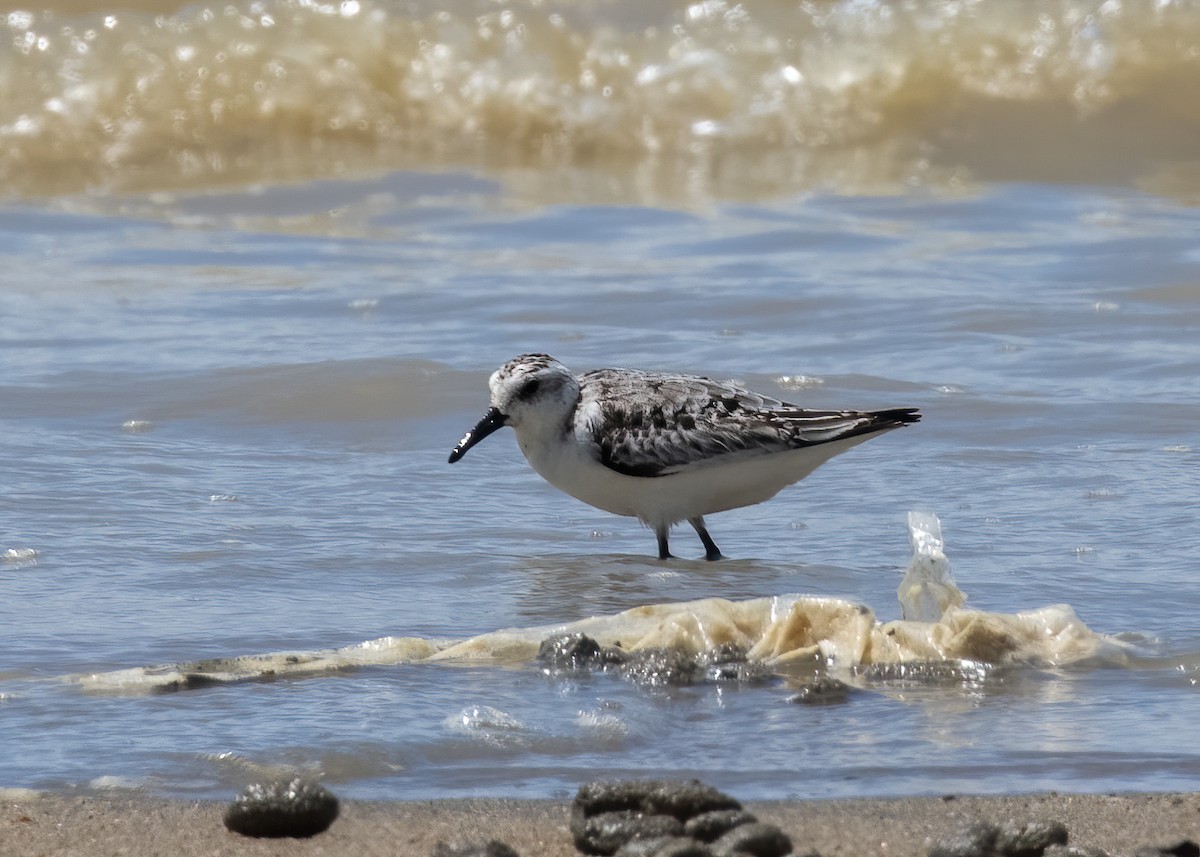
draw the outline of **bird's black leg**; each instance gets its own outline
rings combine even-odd
[[[660,560],[664,560],[673,558],[668,547],[668,540],[669,526],[664,526],[655,529]]]
[[[689,523],[693,526],[701,540],[706,550],[706,560],[713,561],[723,559],[723,556],[715,542],[709,534],[705,526],[703,518],[700,516],[688,519]]]

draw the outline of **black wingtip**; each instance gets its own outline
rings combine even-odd
[[[915,423],[920,421],[922,416],[918,408],[896,408],[881,411],[873,412],[873,416],[877,418],[881,423],[890,423],[899,426]]]

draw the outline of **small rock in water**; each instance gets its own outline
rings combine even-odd
[[[729,642],[720,644],[705,652],[700,657],[701,663],[707,665],[737,663],[745,663],[748,659],[746,649],[736,643]]]
[[[630,653],[629,657],[621,666],[622,674],[628,679],[639,685],[650,687],[677,686],[691,685],[697,678],[700,673],[700,665],[691,657],[681,651],[655,648],[645,649]]]
[[[965,659],[954,661],[922,661],[898,663],[881,663],[868,665],[855,670],[856,674],[867,682],[885,684],[914,684],[933,687],[938,686],[976,685],[989,679],[998,671],[990,662]]]
[[[484,843],[456,844],[438,843],[430,857],[521,857],[510,845],[496,840],[490,840]]]
[[[283,837],[306,838],[325,831],[338,816],[339,806],[337,798],[320,784],[303,778],[250,785],[227,807],[223,820],[226,827],[233,832],[252,837],[279,838]]]
[[[744,648],[732,643],[721,644],[695,658],[679,649],[657,648],[628,652],[616,646],[610,647],[601,646],[596,640],[582,633],[550,636],[541,642],[536,658],[547,674],[572,673],[583,671],[606,671],[615,667],[629,680],[646,687],[680,686],[703,680],[714,682],[759,682],[772,679],[774,675],[767,666],[759,662],[748,662]]]
[[[760,662],[711,663],[705,670],[705,679],[710,682],[722,683],[726,682],[745,683],[762,683],[772,681],[775,677],[774,672],[766,665]]]
[[[596,640],[581,633],[559,635],[547,638],[540,643],[536,659],[554,670],[563,670],[576,671],[580,670],[605,669],[609,666],[623,662],[628,654],[617,648],[600,646]]]
[[[845,702],[854,689],[849,685],[835,678],[824,676],[807,682],[799,687],[796,693],[789,697],[787,701],[795,704],[814,705],[840,704]]]
[[[723,643],[701,654],[698,659],[699,665],[704,668],[706,681],[715,682],[758,682],[767,680],[773,677],[773,673],[761,662],[749,662],[746,649],[734,643]]]
[[[597,641],[581,633],[565,634],[545,639],[541,642],[536,660],[558,664],[575,665],[597,659],[600,653],[600,647]]]

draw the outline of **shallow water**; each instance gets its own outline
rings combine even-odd
[[[263,764],[317,769],[345,793],[369,798],[482,793],[559,794],[593,773],[703,775],[749,796],[1064,789],[1193,788],[1200,758],[1177,744],[1196,716],[1200,640],[1190,591],[1195,565],[1197,315],[1195,213],[1134,192],[999,186],[967,199],[810,197],[722,207],[704,215],[580,206],[509,215],[455,196],[466,178],[447,177],[441,217],[423,222],[412,200],[356,237],[191,229],[157,222],[12,209],[4,249],[12,276],[3,294],[5,531],[4,589],[6,784],[53,789],[116,783],[172,794],[218,795]],[[159,696],[95,697],[49,677],[240,654],[340,646],[389,634],[446,638],[571,620],[664,601],[802,592],[856,599],[895,619],[908,508],[939,512],[960,583],[974,607],[1003,613],[1066,602],[1098,633],[1130,635],[1145,658],[1129,669],[1011,669],[978,684],[882,687],[835,707],[788,705],[789,683],[645,691],[609,675],[552,680],[530,667],[404,665]],[[615,362],[728,375],[811,406],[920,405],[926,420],[852,451],[772,502],[710,520],[729,562],[655,562],[651,533],[556,494],[526,468],[508,434],[497,435],[452,468],[444,456],[485,405],[485,375],[503,358],[543,347],[578,369]],[[679,553],[701,553],[680,530]],[[819,246],[796,241],[820,227]]]
[[[546,161],[419,157],[396,142],[368,142],[361,161],[328,161],[319,145],[293,161],[190,173],[95,157],[91,123],[59,129],[60,170],[38,175],[40,148],[0,127],[23,174],[0,213],[0,588],[0,730],[6,750],[0,785],[55,789],[139,787],[167,795],[218,797],[275,765],[316,771],[345,796],[565,795],[596,774],[700,776],[743,797],[1196,789],[1200,758],[1187,741],[1200,712],[1200,622],[1196,617],[1200,288],[1200,215],[1187,205],[1186,159],[1167,168],[1152,141],[1191,129],[1187,112],[1159,122],[1136,153],[1097,133],[1094,161],[1121,161],[1122,169],[1065,170],[1051,153],[1016,175],[988,173],[986,139],[961,158],[943,144],[957,119],[916,141],[938,170],[904,157],[881,178],[865,165],[803,175],[771,157],[699,172],[684,146],[667,162],[639,153],[613,167],[576,152]],[[334,648],[388,635],[443,639],[564,622],[662,602],[804,593],[862,601],[883,620],[899,617],[896,590],[909,555],[904,515],[914,508],[938,513],[968,605],[1001,614],[1065,602],[1092,629],[1132,644],[1128,666],[1014,665],[977,682],[881,682],[835,706],[787,703],[808,669],[788,668],[768,684],[645,690],[611,675],[548,677],[531,664],[404,664],[155,695],[93,695],[57,677],[253,653]],[[450,467],[447,452],[486,407],[486,377],[503,359],[543,349],[577,370],[614,364],[726,376],[811,407],[920,406],[924,421],[850,451],[768,504],[711,517],[710,531],[731,560],[655,562],[652,533],[557,494],[530,471],[505,432]],[[1179,10],[1164,5],[1117,28],[1116,49]],[[1022,21],[990,21],[997,44],[1033,33]],[[139,54],[111,47],[107,66],[122,81]],[[1171,88],[1152,88],[1121,103],[1169,104]],[[907,131],[885,123],[879,135],[909,152]],[[230,143],[210,138],[208,164],[227,163]],[[684,558],[702,554],[684,529],[673,544]],[[1039,125],[1013,120],[1033,141],[1058,139]],[[146,17],[167,54],[182,46]],[[321,22],[314,4],[274,4]],[[7,44],[9,86],[24,69]],[[1182,47],[1165,77],[1191,68]],[[1169,190],[1137,176],[1176,176]],[[775,146],[779,159],[817,156]]]

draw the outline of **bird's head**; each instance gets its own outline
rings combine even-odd
[[[450,454],[449,461],[455,463],[473,446],[503,426],[509,425],[519,432],[529,431],[560,430],[578,400],[580,392],[577,379],[558,361],[546,354],[523,354],[505,363],[490,377],[491,407],[474,427],[467,432]]]

